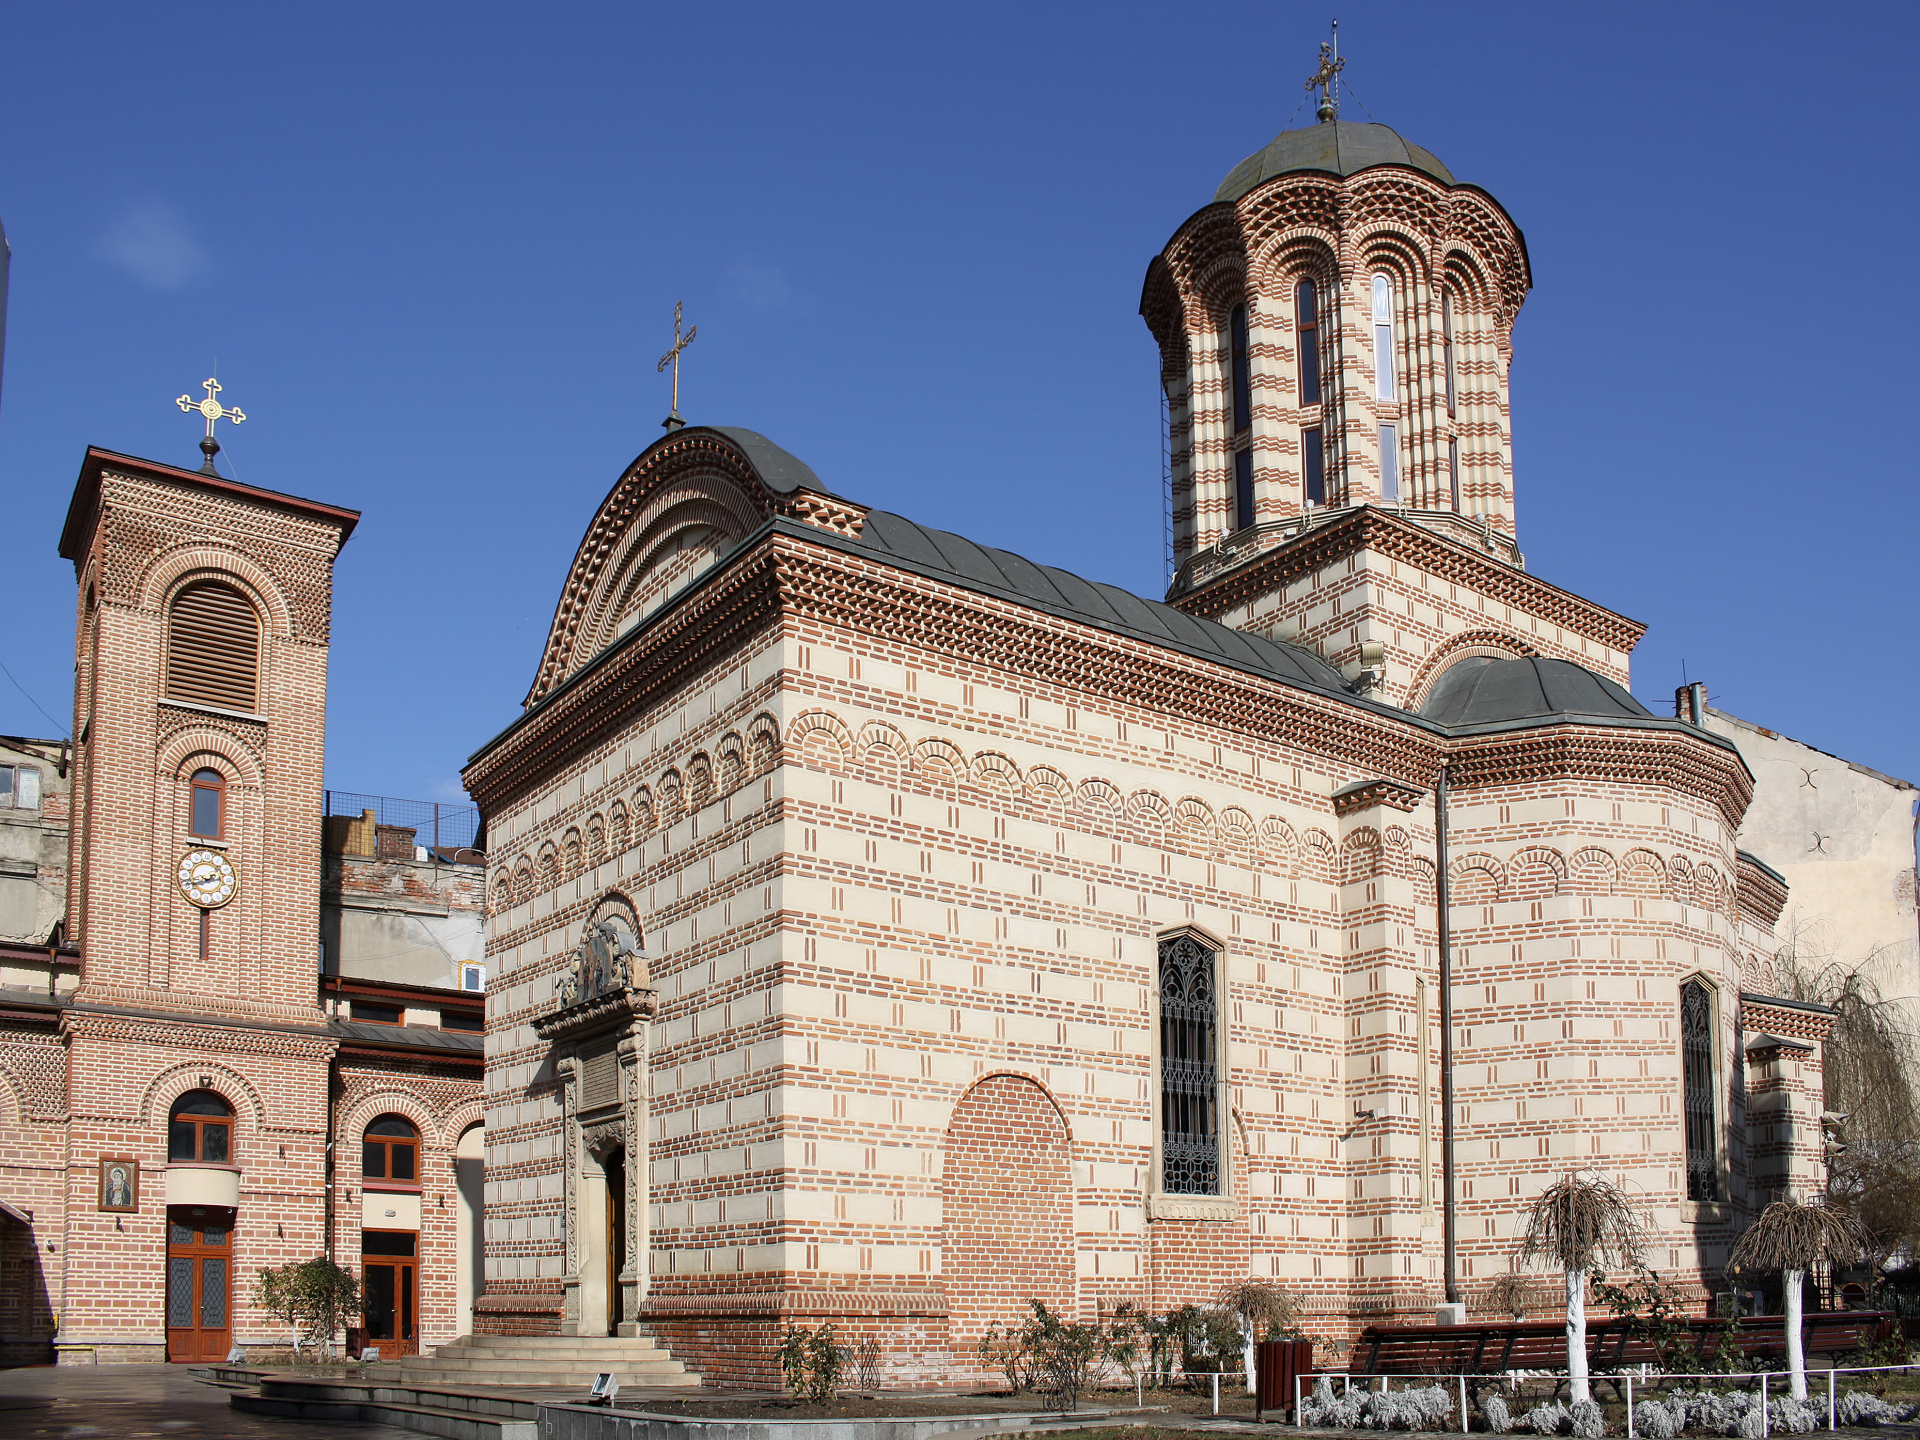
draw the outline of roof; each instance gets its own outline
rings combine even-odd
[[[1418,714],[1457,733],[1553,720],[1579,720],[1611,725],[1627,722],[1670,728],[1672,723],[1657,719],[1619,685],[1570,661],[1546,657],[1502,658],[1469,655],[1442,674]]]
[[[735,426],[712,426],[707,428],[726,437],[742,450],[763,484],[776,493],[786,495],[802,489],[826,494],[826,488],[808,465],[758,432]]]
[[[982,546],[953,533],[931,529],[889,511],[870,511],[858,538],[840,542],[899,567],[954,581],[970,590],[992,594],[1065,618],[1225,664],[1256,675],[1354,700],[1338,670],[1309,650],[1197,618],[1164,603],[1142,598],[1112,585],[1089,581],[1068,571],[1036,563],[1007,551]],[[814,530],[808,538],[826,538]]]
[[[401,1026],[337,1018],[329,1021],[328,1031],[342,1038],[392,1048],[449,1051],[464,1055],[479,1054],[483,1048],[482,1035],[472,1032],[452,1032],[421,1026]]]
[[[1449,185],[1457,183],[1448,168],[1428,150],[1407,141],[1387,126],[1336,120],[1278,134],[1267,146],[1244,159],[1223,180],[1214,197],[1215,203],[1236,201],[1266,181],[1287,172],[1320,171],[1345,177],[1379,165],[1400,165],[1420,170]]]
[[[229,479],[89,446],[86,450],[59,543],[58,555],[80,565],[97,510],[101,472],[110,467],[290,511],[341,525],[340,543],[344,545],[360,519],[359,511],[247,485]]]

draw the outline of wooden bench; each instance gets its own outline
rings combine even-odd
[[[1564,1321],[1525,1321],[1413,1326],[1368,1326],[1358,1337],[1347,1367],[1353,1375],[1496,1375],[1516,1370],[1563,1371],[1567,1360]],[[1838,1358],[1889,1338],[1897,1321],[1891,1311],[1814,1312],[1804,1317],[1803,1332],[1805,1355]],[[1596,1373],[1662,1362],[1652,1343],[1619,1318],[1591,1320],[1588,1327],[1589,1366]],[[1787,1349],[1784,1316],[1743,1317],[1736,1340],[1743,1354],[1765,1361],[1784,1358]],[[1695,1351],[1711,1352],[1718,1344],[1728,1322],[1718,1317],[1689,1317],[1684,1321]]]

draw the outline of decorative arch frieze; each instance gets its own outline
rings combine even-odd
[[[1560,893],[1565,876],[1565,860],[1557,850],[1543,846],[1532,846],[1516,851],[1507,863],[1505,884],[1502,899],[1529,900],[1549,897]]]

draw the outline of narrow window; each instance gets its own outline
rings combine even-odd
[[[1390,278],[1383,273],[1372,276],[1372,310],[1376,380],[1376,398],[1390,400],[1396,397],[1393,332],[1393,306]]]
[[[0,806],[14,806],[14,785],[15,767],[7,766],[0,766]]]
[[[1231,354],[1233,397],[1233,426],[1236,433],[1249,429],[1251,420],[1251,395],[1248,318],[1247,306],[1241,305],[1234,308],[1231,319]]]
[[[1396,501],[1400,498],[1397,445],[1397,428],[1389,423],[1379,426],[1381,496],[1383,500]]]
[[[1159,945],[1162,1118],[1161,1189],[1167,1194],[1218,1194],[1220,1168],[1217,1081],[1217,1014],[1214,952],[1189,934],[1164,938]]]
[[[1299,403],[1303,406],[1319,404],[1321,400],[1319,368],[1319,329],[1317,321],[1317,293],[1314,281],[1306,280],[1299,284],[1296,291],[1296,320],[1299,384]]]
[[[1455,379],[1453,353],[1453,335],[1450,290],[1442,289],[1442,336],[1443,364],[1447,414],[1451,418],[1455,415],[1456,407]]]
[[[363,1179],[414,1182],[417,1178],[417,1157],[418,1133],[408,1120],[394,1115],[384,1115],[369,1124],[363,1136]]]
[[[1686,983],[1681,990],[1681,1022],[1688,1199],[1695,1201],[1719,1201],[1720,1195],[1713,1074],[1712,1002],[1708,988],[1697,979]]]
[[[224,831],[224,799],[225,777],[211,767],[194,771],[191,781],[190,833],[196,837],[222,839]]]
[[[1325,504],[1323,433],[1321,427],[1311,427],[1301,431],[1301,446],[1304,465],[1305,497],[1309,504]]]
[[[14,796],[13,803],[16,807],[26,809],[38,809],[40,801],[40,773],[36,767],[24,766],[15,768]]]
[[[1452,510],[1456,513],[1461,513],[1461,498],[1459,464],[1459,448],[1457,438],[1449,440],[1448,454],[1449,480]]]
[[[208,1090],[192,1090],[181,1096],[170,1110],[168,1158],[170,1162],[223,1164],[231,1163],[231,1109],[221,1097]]]
[[[223,583],[208,581],[190,585],[175,597],[169,613],[167,672],[167,695],[174,699],[251,712],[256,711],[259,628],[253,606],[239,591]]]
[[[486,974],[484,966],[476,964],[463,964],[461,972],[461,988],[470,991],[484,991]]]
[[[1241,449],[1235,455],[1235,530],[1244,529],[1254,523],[1254,502],[1252,452],[1248,449]]]

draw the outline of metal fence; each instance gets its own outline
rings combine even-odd
[[[476,807],[388,797],[329,789],[325,791],[324,815],[358,817],[368,810],[374,810],[377,824],[415,829],[415,845],[433,847],[473,847],[480,818]]]

